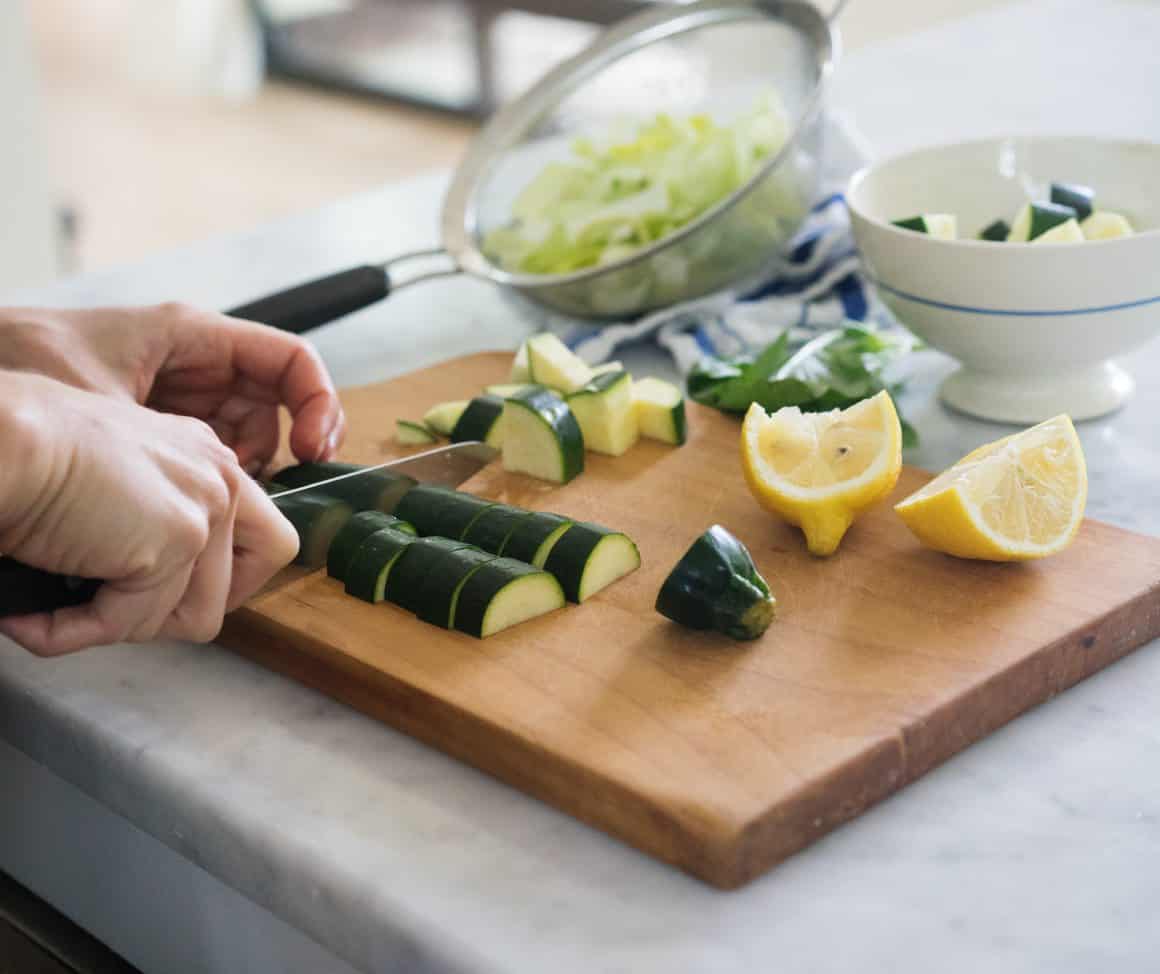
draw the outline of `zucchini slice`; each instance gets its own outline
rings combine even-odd
[[[687,441],[687,428],[684,397],[675,385],[656,378],[650,377],[633,382],[633,398],[635,402],[639,429],[642,436],[673,445],[681,445]]]
[[[529,376],[532,382],[543,385],[565,394],[576,391],[588,383],[592,377],[591,370],[585,362],[577,356],[557,337],[550,333],[543,333],[532,337],[526,344],[528,355]]]
[[[496,555],[470,546],[449,551],[428,576],[417,598],[418,606],[416,613],[421,620],[448,630],[453,626],[455,596],[470,577],[484,565],[496,559]]]
[[[527,383],[531,381],[529,366],[527,343],[523,342],[519,347],[513,359],[511,370],[509,376],[510,383]]]
[[[388,528],[413,536],[417,533],[412,525],[394,516],[377,511],[365,511],[353,515],[343,526],[334,537],[329,547],[326,561],[328,576],[345,581],[347,569],[355,553],[367,538],[379,531]]]
[[[399,504],[395,514],[401,518],[413,524],[420,535],[458,539],[463,536],[476,518],[489,508],[495,506],[494,502],[446,487],[430,485],[419,485],[410,491]]]
[[[692,629],[718,631],[738,640],[755,639],[765,632],[775,615],[776,602],[745,546],[721,525],[714,525],[694,542],[663,583],[656,600],[656,610],[673,621]]]
[[[1096,211],[1081,222],[1081,230],[1086,240],[1095,240],[1112,239],[1120,237],[1131,236],[1134,231],[1128,220],[1121,214],[1109,211]]]
[[[538,388],[542,388],[532,383],[525,383],[508,383],[489,385],[484,388],[484,392],[490,395],[497,396],[504,399],[522,392]]]
[[[1025,205],[1019,210],[1012,221],[1010,233],[1007,238],[1009,242],[1028,242],[1033,241],[1054,228],[1074,219],[1076,215],[1075,211],[1070,207],[1043,201],[1036,201]]]
[[[1050,186],[1049,199],[1053,203],[1068,207],[1075,211],[1076,218],[1081,222],[1089,217],[1093,211],[1094,191],[1089,187],[1078,184],[1052,182]]]
[[[439,437],[424,423],[401,419],[397,419],[395,440],[401,445],[424,445],[436,443]]]
[[[331,543],[337,534],[355,513],[352,506],[338,498],[325,494],[308,491],[282,498],[274,498],[274,504],[294,527],[299,536],[300,546],[294,563],[314,570],[325,564]]]
[[[408,547],[417,540],[414,536],[388,526],[366,537],[358,547],[347,565],[344,581],[347,594],[372,603],[378,603],[384,600],[386,583],[392,568]]]
[[[560,584],[553,575],[512,558],[500,557],[483,564],[470,574],[453,597],[453,623],[454,629],[479,638],[485,638],[512,626],[563,607],[565,600]]]
[[[551,548],[543,567],[556,577],[569,601],[582,603],[615,581],[640,567],[639,551],[634,543],[624,534],[591,523],[576,523]]]
[[[499,555],[512,534],[523,521],[532,516],[529,511],[503,504],[496,504],[481,512],[462,535],[461,539],[487,552]]]
[[[1077,220],[1071,218],[1053,227],[1035,238],[1030,242],[1034,244],[1049,243],[1084,243],[1085,237]]]
[[[393,512],[401,497],[416,484],[414,479],[406,475],[385,470],[380,470],[327,485],[324,493],[345,501],[356,511],[378,510],[388,514]],[[361,465],[338,462],[303,463],[284,469],[274,476],[273,480],[287,488],[300,487],[363,469]]]
[[[530,512],[528,516],[517,524],[499,552],[503,556],[531,564],[538,568],[543,567],[552,549],[562,536],[573,526],[574,522],[557,514],[542,512]]]
[[[448,564],[447,560],[450,553],[469,546],[460,541],[440,537],[416,538],[406,547],[406,552],[393,567],[386,580],[384,596],[387,601],[418,614],[425,606],[425,594],[433,579],[437,579]]]
[[[438,435],[449,436],[468,404],[468,400],[458,400],[438,404],[430,408],[423,416],[423,423]]]
[[[1005,220],[997,219],[983,229],[979,234],[979,239],[995,242],[1007,242],[1011,229],[1010,225]]]
[[[591,367],[590,371],[594,377],[602,374],[623,371],[627,371],[621,362],[616,360]]]
[[[927,234],[938,239],[953,240],[957,238],[957,221],[954,214],[923,214],[900,220],[892,221],[894,226],[905,229]]]
[[[495,448],[501,447],[503,440],[503,426],[502,421],[504,398],[491,394],[486,394],[472,399],[460,416],[450,434],[451,442],[482,441]]]
[[[580,390],[569,395],[566,400],[581,429],[585,447],[593,451],[613,456],[621,456],[638,441],[639,430],[631,376],[626,371],[604,373],[597,376]]]
[[[566,403],[551,391],[536,390],[521,393],[504,401],[504,421],[503,466],[506,471],[525,473],[543,480],[561,484],[569,482],[584,470],[584,440],[579,424]]]

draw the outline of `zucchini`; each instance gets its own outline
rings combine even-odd
[[[1083,243],[1085,238],[1079,223],[1073,218],[1057,225],[1033,239],[1031,243],[1035,244],[1048,243]]]
[[[687,441],[687,428],[684,397],[674,384],[650,377],[633,382],[633,398],[635,402],[639,429],[642,436],[673,445],[681,445]]]
[[[494,502],[446,487],[429,485],[417,485],[399,503],[396,515],[413,524],[420,535],[458,539],[464,535],[476,517],[489,508],[495,506]]]
[[[620,361],[612,361],[591,367],[590,371],[594,377],[602,374],[623,371],[627,371]]]
[[[400,498],[417,483],[414,479],[406,475],[385,470],[378,470],[356,477],[351,477],[326,486],[325,493],[348,503],[355,511],[378,510],[388,514],[393,512]],[[300,487],[364,469],[361,465],[338,462],[303,463],[284,469],[274,476],[274,481],[288,489]]]
[[[538,568],[543,567],[552,549],[562,536],[573,526],[574,522],[557,514],[541,512],[532,512],[517,524],[499,552],[503,556],[526,562]]]
[[[892,221],[894,226],[904,229],[926,234],[939,239],[954,240],[957,236],[957,220],[953,214],[923,214],[900,220]]]
[[[1004,242],[1008,239],[1011,228],[1007,221],[1001,219],[997,219],[982,230],[979,234],[979,239],[995,242]]]
[[[387,526],[363,539],[346,566],[344,582],[347,594],[372,603],[378,603],[384,600],[387,580],[394,565],[410,545],[416,541],[415,536]]]
[[[532,516],[531,512],[503,504],[496,504],[481,512],[462,535],[461,539],[486,551],[497,555],[501,553],[508,540],[522,522]]]
[[[1007,239],[1011,242],[1028,242],[1033,241],[1069,220],[1075,220],[1076,211],[1070,207],[1043,201],[1035,201],[1023,206],[1015,216]]]
[[[544,564],[544,568],[556,577],[569,601],[582,603],[615,581],[640,567],[639,551],[634,543],[624,534],[591,523],[575,523],[553,546]]]
[[[561,484],[569,482],[584,470],[584,439],[579,425],[566,403],[548,389],[522,392],[504,401],[503,421],[505,429],[503,448],[503,464],[506,471],[525,473],[543,480]]]
[[[299,537],[300,547],[294,563],[313,570],[322,566],[327,561],[327,554],[333,539],[354,514],[352,506],[341,499],[325,494],[306,491],[286,497],[274,499],[274,504],[294,527]]]
[[[551,574],[511,558],[498,557],[480,566],[467,578],[453,597],[453,623],[454,629],[479,638],[485,638],[512,626],[563,607],[565,600],[560,584]]]
[[[527,343],[523,342],[519,347],[513,359],[511,370],[509,376],[509,382],[514,383],[528,383],[531,379],[529,368]]]
[[[503,399],[531,389],[542,388],[533,383],[507,383],[491,385],[485,387],[484,392],[491,395],[497,396]]]
[[[592,378],[591,370],[585,362],[577,356],[557,337],[549,332],[533,336],[526,344],[528,359],[529,376],[532,382],[543,385],[565,394],[575,391],[587,384]]]
[[[401,445],[424,445],[436,443],[438,439],[437,435],[424,423],[401,419],[397,419],[395,440]]]
[[[430,408],[423,416],[423,423],[436,434],[443,436],[449,436],[468,404],[468,400],[458,400],[438,404]]]
[[[503,437],[502,432],[503,398],[495,395],[486,394],[472,399],[455,424],[450,435],[451,442],[476,441],[486,442],[490,446],[497,448],[502,446]]]
[[[638,441],[639,431],[631,377],[626,371],[604,373],[595,377],[581,389],[569,395],[566,400],[580,427],[586,448],[607,455],[620,456]]]
[[[1109,211],[1096,211],[1081,222],[1081,230],[1086,240],[1096,240],[1111,239],[1132,235],[1134,231],[1128,220],[1121,214]]]
[[[714,525],[694,542],[663,583],[656,600],[656,610],[671,620],[692,629],[718,631],[738,640],[755,639],[765,632],[774,617],[776,602],[744,545],[721,525]]]
[[[1077,220],[1082,222],[1092,214],[1094,193],[1092,189],[1084,185],[1052,182],[1050,186],[1049,198],[1050,202],[1071,208],[1075,213]]]
[[[387,601],[418,614],[425,606],[424,595],[432,580],[440,577],[440,573],[451,563],[446,560],[451,553],[462,548],[470,547],[463,542],[441,537],[416,538],[406,549],[405,553],[392,568],[386,580],[384,595]]]
[[[412,525],[394,516],[377,511],[365,511],[353,515],[335,535],[328,548],[326,563],[328,576],[345,581],[347,568],[356,551],[369,536],[387,527],[414,536],[416,532]]]
[[[418,608],[415,613],[422,621],[448,629],[453,625],[455,596],[471,576],[484,565],[496,559],[496,555],[470,546],[449,551],[427,577],[417,599]]]

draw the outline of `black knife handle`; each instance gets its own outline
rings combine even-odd
[[[0,617],[46,612],[87,603],[92,599],[101,584],[100,580],[79,578],[57,574],[30,567],[7,557],[0,557]]]

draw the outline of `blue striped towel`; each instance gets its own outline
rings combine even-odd
[[[852,173],[864,163],[867,156],[846,123],[832,118],[827,121],[826,141],[827,163],[821,181],[825,191],[779,260],[775,261],[763,279],[743,293],[722,292],[657,311],[630,322],[614,323],[597,328],[550,315],[542,322],[591,365],[614,358],[619,347],[651,341],[668,352],[682,376],[705,354],[728,356],[761,349],[791,327],[791,339],[806,341],[816,332],[839,325],[845,320],[884,322],[882,310],[867,285],[854,244],[842,191]]]

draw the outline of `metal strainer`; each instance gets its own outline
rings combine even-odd
[[[631,17],[606,30],[589,47],[550,71],[527,93],[496,113],[476,138],[457,171],[441,211],[442,248],[407,253],[380,264],[348,269],[235,308],[229,313],[295,332],[306,331],[381,300],[395,289],[426,279],[465,272],[509,287],[541,305],[581,318],[627,317],[720,290],[751,277],[769,263],[798,228],[816,194],[823,152],[821,114],[824,94],[839,51],[833,21],[847,0],[840,0],[828,17],[801,0],[701,0],[663,5]],[[576,136],[600,136],[620,121],[705,112],[724,119],[747,108],[771,88],[779,94],[791,122],[785,147],[765,161],[742,187],[675,232],[620,259],[566,274],[528,274],[502,268],[483,251],[486,233],[510,222],[515,196],[547,162],[565,159]]]

